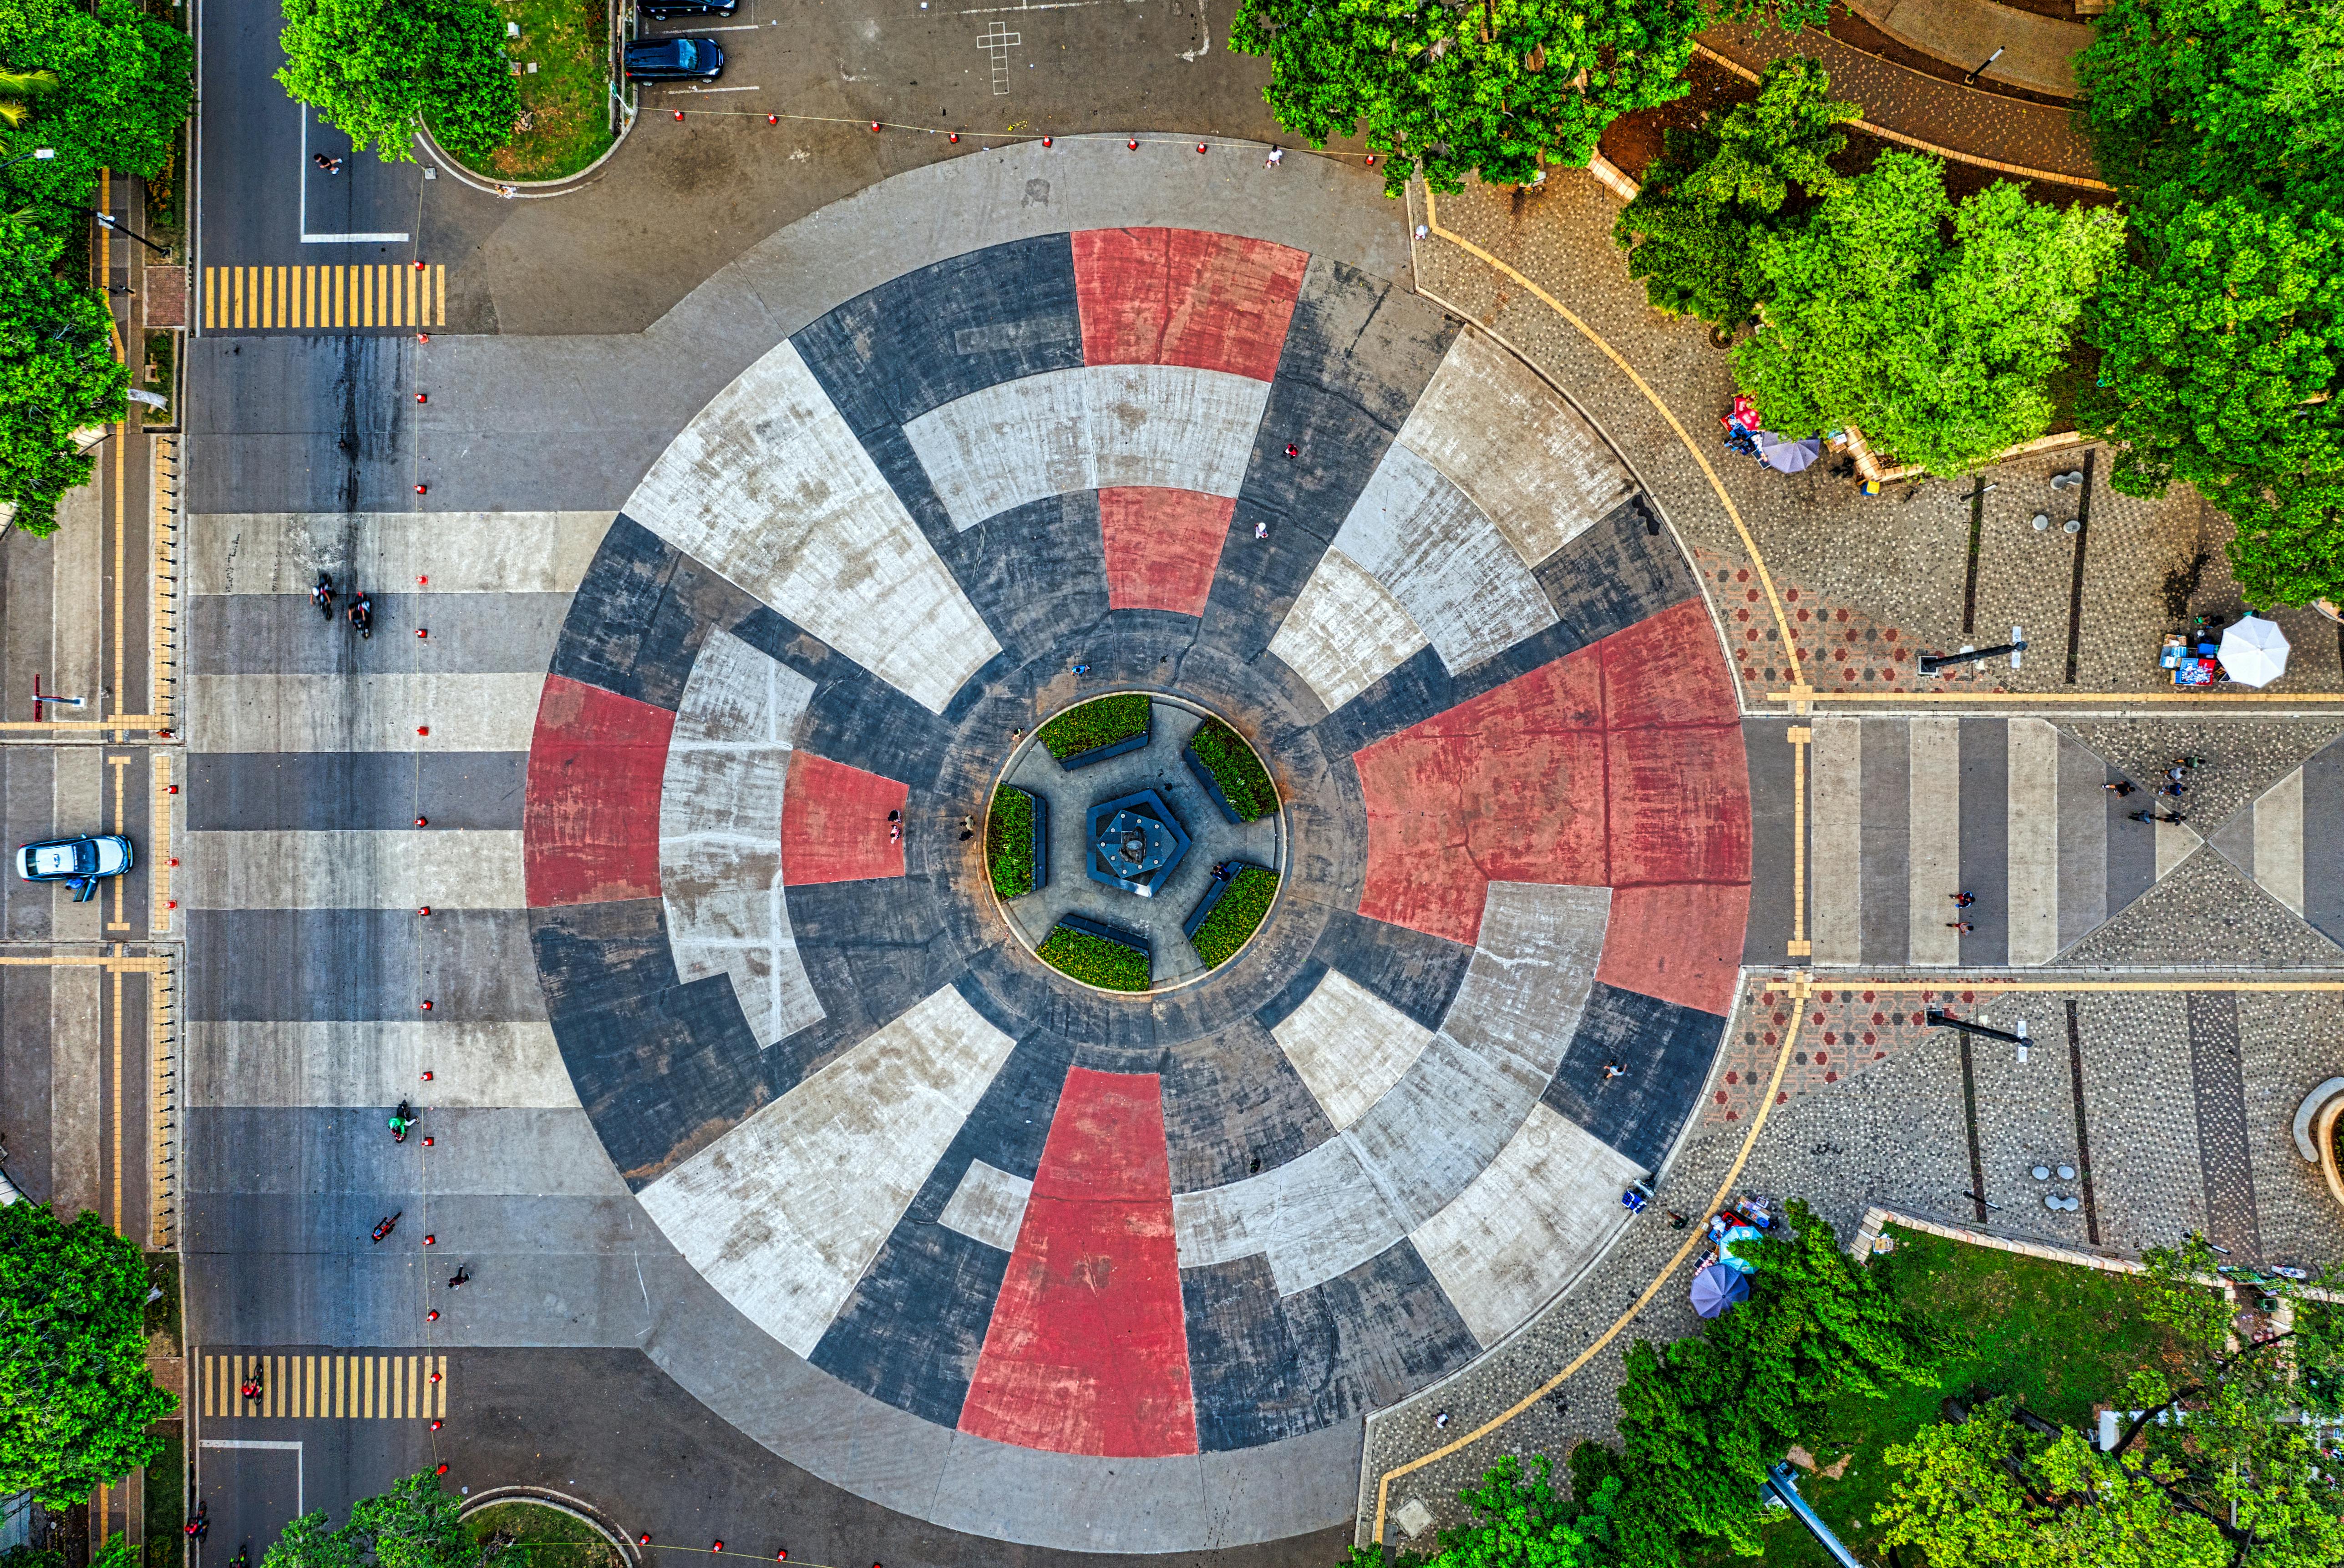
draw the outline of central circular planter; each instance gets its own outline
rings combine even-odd
[[[1000,773],[987,819],[986,856],[995,905],[1025,950],[1066,980],[1110,994],[1149,995],[1195,982],[1232,960],[1268,922],[1287,866],[1286,805],[1256,752],[1228,719],[1175,692],[1127,690],[1071,704],[1022,739]]]

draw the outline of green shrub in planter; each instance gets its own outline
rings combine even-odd
[[[1043,961],[1076,980],[1102,989],[1127,991],[1147,991],[1151,979],[1149,956],[1127,945],[1061,923],[1054,928],[1037,951]]]
[[[1033,858],[1033,800],[1025,791],[1013,788],[1002,788],[995,790],[988,813],[986,831],[986,860],[995,894],[1005,900],[1021,897],[1034,890],[1036,869]]]
[[[1276,789],[1266,769],[1246,741],[1223,721],[1209,718],[1197,730],[1188,744],[1213,777],[1221,792],[1243,821],[1249,822],[1276,812],[1279,805]]]
[[[1065,711],[1043,725],[1037,737],[1055,759],[1062,760],[1148,731],[1151,702],[1144,693],[1126,693],[1100,698]]]
[[[1277,873],[1258,866],[1242,868],[1191,939],[1191,944],[1207,969],[1217,967],[1235,954],[1251,937],[1268,915],[1280,881]]]

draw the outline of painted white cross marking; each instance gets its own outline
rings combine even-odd
[[[996,20],[988,24],[985,32],[980,37],[978,46],[991,57],[993,91],[995,95],[1006,95],[1009,91],[1006,56],[1009,49],[1018,46],[1022,41],[1021,34],[1008,31],[1002,22]]]

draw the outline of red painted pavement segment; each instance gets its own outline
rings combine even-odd
[[[1157,609],[1202,617],[1230,526],[1235,499],[1194,491],[1151,487],[1102,487],[1098,496],[1111,608]]]
[[[524,809],[525,898],[531,908],[659,896],[659,804],[674,714],[662,709],[560,676],[549,676],[542,689],[527,772]]]
[[[1615,888],[1596,980],[1606,984],[1719,1015],[1731,1013],[1748,910],[1749,890],[1747,884],[1709,883]]]
[[[791,755],[785,779],[781,838],[783,882],[789,886],[903,877],[906,871],[901,839],[891,836],[890,811],[901,811],[908,800],[906,784],[799,749]]]
[[[1000,1442],[1056,1452],[1113,1457],[1144,1457],[1194,1453],[1197,1447],[1158,1077],[1104,1072],[1070,1069],[1048,1135],[1016,1242],[960,1418],[960,1430]]]
[[[1268,382],[1274,376],[1308,257],[1304,252],[1262,241],[1192,229],[1142,228],[1078,231],[1072,239],[1086,364],[1165,364],[1229,372]]]
[[[1376,743],[1358,753],[1369,829],[1362,914],[1465,942],[1474,942],[1490,880],[1626,888],[1692,883],[1746,888],[1750,876],[1750,808],[1746,765],[1731,676],[1702,605],[1691,599]],[[1728,933],[1714,922],[1701,928],[1702,970],[1740,953],[1740,929],[1712,956],[1705,944]],[[1629,950],[1614,960],[1619,973],[1662,973],[1660,954]],[[1614,921],[1615,934],[1642,941],[1646,925]],[[1692,990],[1711,995],[1715,982],[1703,978]]]

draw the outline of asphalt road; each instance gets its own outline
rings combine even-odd
[[[406,262],[413,258],[423,170],[415,164],[386,164],[371,153],[354,153],[347,137],[288,98],[273,75],[285,62],[278,42],[283,14],[275,0],[212,0],[198,10],[200,111],[197,123],[197,266]],[[338,174],[328,174],[310,162],[318,153],[345,160]]]

